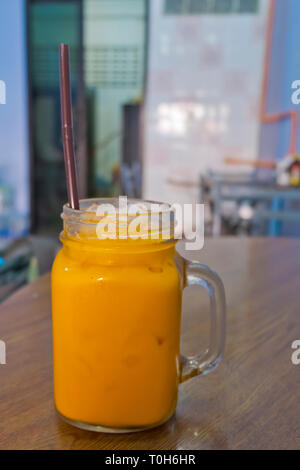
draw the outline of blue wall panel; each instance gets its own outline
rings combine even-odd
[[[4,1],[0,0],[0,79],[6,83],[6,104],[0,104],[0,238],[11,238],[28,233],[29,228],[30,195],[29,188],[29,150],[28,127],[28,96],[26,46],[26,9],[25,0]]]

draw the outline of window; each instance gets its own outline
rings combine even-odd
[[[187,14],[185,15],[194,14],[252,14],[257,13],[259,6],[259,0],[165,0],[165,15]]]
[[[165,0],[165,13],[168,14],[179,14],[183,13],[183,0]]]

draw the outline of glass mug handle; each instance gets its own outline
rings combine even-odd
[[[223,355],[225,343],[226,324],[226,304],[224,286],[222,281],[218,275],[207,266],[194,261],[189,261],[183,258],[183,288],[194,285],[203,287],[208,291],[210,299],[210,312],[211,320],[209,346],[206,352],[202,355],[187,357],[181,355],[180,359],[181,365],[181,370],[180,381],[181,383],[195,376],[207,374],[217,367]]]

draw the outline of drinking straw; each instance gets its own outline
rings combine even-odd
[[[71,99],[70,79],[69,62],[69,47],[65,44],[60,44],[59,48],[60,64],[60,86],[61,108],[62,134],[64,157],[66,175],[68,198],[69,205],[73,209],[79,209],[79,205],[76,170],[75,163],[75,157],[73,135],[72,108]]]

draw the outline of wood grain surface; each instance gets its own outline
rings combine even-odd
[[[230,239],[207,240],[204,249],[198,253],[188,252],[186,256],[208,264],[220,274],[225,284],[228,307],[227,342],[225,357],[217,370],[207,376],[194,378],[180,386],[179,401],[176,414],[169,422],[154,430],[122,435],[100,434],[78,430],[61,421],[57,416],[53,405],[52,382],[50,279],[49,274],[19,291],[0,306],[0,339],[5,341],[7,346],[7,365],[0,365],[0,449],[229,449],[300,449],[300,366],[291,364],[292,342],[300,337],[300,241],[291,239]],[[185,291],[182,334],[182,352],[195,353],[206,347],[208,330],[208,302],[206,293],[193,286]]]

